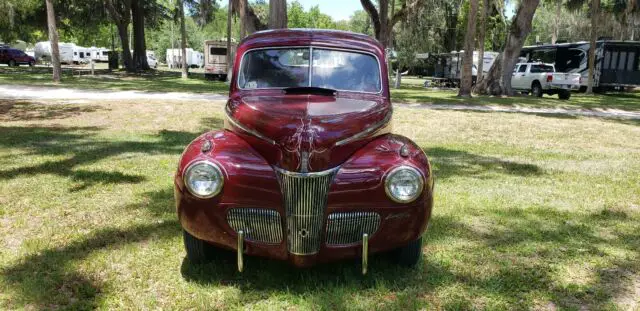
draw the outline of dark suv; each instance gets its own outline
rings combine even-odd
[[[26,54],[22,51],[17,49],[9,48],[0,48],[0,63],[6,64],[10,66],[16,66],[22,64],[27,64],[30,66],[35,66],[35,59],[32,57]]]

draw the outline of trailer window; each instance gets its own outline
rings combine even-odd
[[[605,55],[603,69],[610,69],[611,58],[611,54],[608,50],[607,52],[606,50]]]
[[[632,71],[634,70],[635,52],[629,52],[628,55],[627,67],[627,71]]]
[[[615,69],[617,68],[618,58],[618,52],[614,51],[613,53],[612,51],[612,56],[610,69]]]
[[[227,49],[225,48],[214,47],[210,47],[210,55],[219,55],[226,56],[227,52]]]
[[[623,51],[621,52],[620,53],[620,57],[618,69],[620,70],[624,70],[626,66],[627,51]]]

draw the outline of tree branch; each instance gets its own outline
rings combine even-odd
[[[423,5],[424,0],[413,0],[408,6],[407,3],[410,0],[406,0],[406,1],[402,3],[401,9],[397,11],[391,19],[390,23],[390,27],[392,27],[398,22],[403,19],[404,19],[408,12],[415,12],[419,6]]]
[[[374,27],[374,33],[378,36],[381,28],[380,17],[375,6],[371,1],[372,0],[360,0],[361,3],[364,9],[368,14]]]

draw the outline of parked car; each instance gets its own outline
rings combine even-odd
[[[376,41],[365,35],[339,31],[317,30],[273,30],[252,34],[238,45],[225,115],[224,129],[203,134],[188,145],[180,159],[174,182],[178,217],[183,228],[184,244],[189,262],[198,263],[209,260],[211,252],[229,249],[236,251],[239,272],[243,270],[245,255],[260,256],[287,261],[298,267],[350,258],[361,258],[363,274],[366,270],[369,253],[390,252],[400,265],[414,266],[422,255],[422,237],[431,215],[434,179],[429,161],[422,149],[408,138],[391,133],[392,110],[384,48]]]
[[[529,93],[537,97],[541,97],[545,94],[551,95],[558,94],[559,99],[568,100],[571,95],[571,90],[579,90],[581,81],[581,75],[576,73],[556,73],[553,65],[543,63],[535,62],[533,63],[519,63],[515,66],[512,78],[511,85],[513,89]]]
[[[14,66],[18,66],[21,64],[26,64],[30,66],[35,66],[35,58],[26,54],[26,53],[20,50],[11,48],[0,48],[0,63],[3,63],[13,67]]]

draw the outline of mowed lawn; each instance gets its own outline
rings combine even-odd
[[[508,113],[489,113],[399,108],[394,110],[394,131],[414,139],[430,157],[436,174],[435,201],[432,221],[425,235],[424,258],[416,269],[398,268],[382,255],[370,259],[368,276],[361,276],[358,259],[304,269],[294,268],[285,263],[258,258],[247,258],[243,275],[236,272],[233,254],[206,265],[192,268],[185,260],[180,227],[174,212],[172,179],[182,148],[203,131],[223,127],[222,102],[10,101],[0,100],[0,309],[92,309],[297,310],[530,309],[553,310],[637,310],[640,306],[640,125],[637,121]]]
[[[65,69],[62,82],[57,85],[51,82],[50,68],[42,67],[31,68],[22,66],[18,68],[0,67],[0,84],[20,86],[38,86],[42,87],[61,86],[70,88],[123,91],[212,93],[227,95],[229,86],[225,83],[217,81],[206,81],[202,72],[192,72],[188,80],[181,79],[179,72],[169,70],[165,68],[138,74],[128,74],[123,71],[109,72],[105,70],[98,70],[96,76],[88,75],[85,70],[84,75],[78,75],[78,69]],[[393,102],[404,103],[435,104],[455,104],[489,106],[561,109],[606,110],[619,110],[635,112],[640,111],[640,92],[616,93],[610,93],[605,95],[589,96],[575,92],[569,101],[559,99],[557,95],[538,98],[531,96],[497,97],[493,96],[476,96],[470,99],[457,97],[457,91],[448,89],[443,90],[421,87],[426,79],[414,77],[403,77],[402,82],[402,87],[398,89],[391,88]]]

